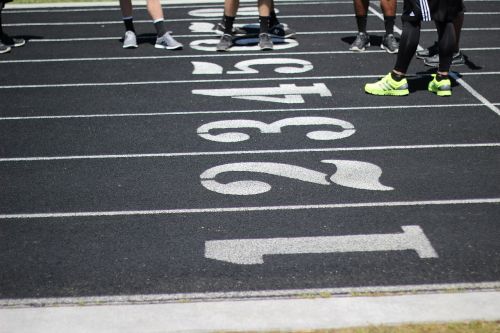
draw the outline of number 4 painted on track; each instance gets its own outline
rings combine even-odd
[[[311,86],[303,86],[299,87],[294,84],[281,84],[277,87],[251,88],[210,89],[202,89],[192,90],[193,95],[194,94],[218,97],[228,97],[249,100],[264,101],[278,103],[292,104],[305,103],[302,95],[313,94],[318,94],[323,97],[328,97],[333,95],[324,83],[315,83]],[[274,97],[272,96],[282,95],[285,97]]]

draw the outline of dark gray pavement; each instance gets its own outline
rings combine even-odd
[[[313,289],[432,285],[433,290],[447,290],[470,284],[470,289],[485,289],[500,284],[500,228],[500,113],[499,109],[500,1],[468,1],[461,45],[468,64],[453,69],[462,81],[455,83],[451,98],[439,98],[425,90],[432,70],[415,58],[410,68],[410,97],[374,97],[363,93],[363,85],[389,72],[396,58],[379,48],[383,22],[371,14],[368,25],[374,37],[372,46],[366,53],[350,53],[347,49],[355,34],[350,1],[278,1],[280,19],[298,31],[297,39],[278,44],[272,53],[234,47],[230,53],[212,51],[218,37],[200,30],[200,23],[216,24],[220,16],[201,17],[195,10],[212,8],[221,11],[222,5],[176,5],[165,7],[168,26],[185,46],[183,51],[164,51],[153,48],[153,28],[143,7],[136,8],[137,31],[141,38],[138,50],[122,50],[120,40],[123,30],[119,8],[53,9],[7,9],[3,15],[7,33],[28,37],[28,44],[0,57],[0,298],[6,305],[10,300],[38,298],[234,292],[264,292]],[[218,248],[222,257],[210,259],[207,248],[211,241],[250,240],[272,242],[260,264],[238,264],[221,258],[233,255],[236,248]],[[436,39],[432,24],[425,24],[420,45],[429,46]],[[226,132],[248,133],[248,140],[215,141]],[[403,226],[419,226],[421,239],[404,238]],[[321,130],[344,138],[317,140],[309,133]],[[275,67],[303,68],[301,73],[279,73]],[[416,247],[432,248],[434,255],[422,255]],[[262,194],[250,180],[268,184]],[[259,72],[251,74],[240,73],[245,64]],[[257,18],[241,16],[238,23],[253,23]],[[207,68],[218,68],[217,74],[199,74]],[[331,237],[326,246],[322,237]]]

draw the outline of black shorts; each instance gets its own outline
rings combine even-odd
[[[465,8],[463,0],[427,0],[428,6],[430,10],[430,16],[434,21],[447,22],[453,21],[460,14],[465,12]],[[423,17],[419,16],[415,16],[413,13],[413,8],[409,0],[404,0],[402,17],[401,17],[403,21],[421,21]],[[416,0],[418,4],[419,1],[420,0]]]

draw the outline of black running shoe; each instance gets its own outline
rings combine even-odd
[[[26,44],[26,42],[24,39],[20,38],[13,38],[4,33],[4,34],[1,35],[0,40],[1,38],[1,43],[9,47],[18,47],[22,46]]]
[[[287,26],[289,25],[279,23],[271,27],[268,31],[268,32],[272,37],[283,38],[295,38],[296,32],[292,29]]]
[[[233,36],[242,37],[248,35],[249,33],[248,31],[242,28],[235,26],[233,26],[231,35],[232,34]],[[224,35],[225,27],[222,23],[218,23],[214,28],[213,30],[216,34],[220,36]]]
[[[7,53],[11,51],[11,47],[6,45],[1,42],[0,43],[0,54]]]

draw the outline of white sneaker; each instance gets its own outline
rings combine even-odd
[[[170,32],[166,32],[162,37],[158,37],[156,41],[155,48],[172,50],[181,49],[183,48],[183,44],[180,43],[175,40],[170,34]]]
[[[132,31],[126,31],[123,40],[123,48],[127,49],[130,48],[136,48],[138,47],[137,43],[136,34]]]

